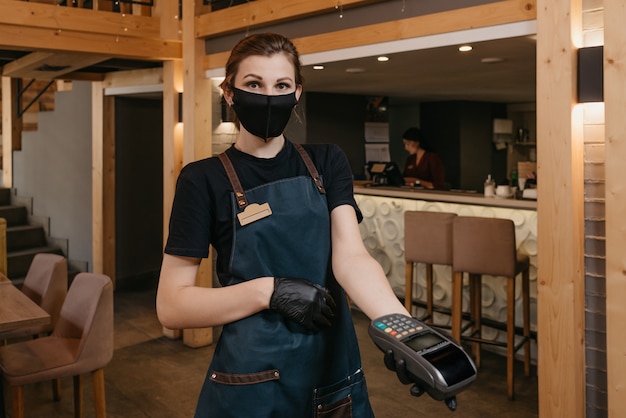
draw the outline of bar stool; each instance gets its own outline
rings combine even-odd
[[[524,345],[524,367],[526,376],[530,376],[530,313],[529,290],[529,261],[528,256],[517,254],[515,242],[515,229],[513,221],[504,219],[458,216],[453,221],[453,240],[452,337],[459,341],[464,340],[472,342],[477,367],[480,367],[480,343],[494,344],[506,347],[508,398],[514,400],[514,367],[515,353]],[[505,277],[507,281],[507,304],[506,343],[481,339],[481,278],[483,274]],[[522,272],[523,337],[515,345],[515,292],[516,276]],[[464,272],[469,274],[470,306],[470,314],[471,332],[469,336],[462,336],[462,285]]]
[[[412,313],[412,305],[414,268],[417,263],[424,263],[426,268],[426,313],[421,319],[432,324],[433,320],[433,264],[442,265],[452,265],[452,221],[457,215],[453,213],[421,211],[406,211],[404,215],[405,264],[405,308]]]

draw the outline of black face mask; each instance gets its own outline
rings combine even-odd
[[[262,139],[266,142],[270,138],[276,137],[282,134],[290,118],[293,109],[297,102],[295,91],[289,94],[276,96],[250,93],[233,87],[233,108],[240,122],[248,132]]]

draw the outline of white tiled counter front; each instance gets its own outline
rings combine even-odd
[[[404,243],[404,211],[411,210],[449,212],[464,216],[475,216],[511,219],[515,225],[517,250],[523,254],[527,254],[530,258],[531,329],[536,331],[536,299],[537,233],[536,202],[488,198],[478,195],[465,196],[461,193],[440,193],[408,191],[393,189],[355,187],[355,198],[364,216],[360,228],[365,246],[372,255],[382,266],[396,294],[400,297],[404,298],[405,274]],[[506,323],[506,279],[485,275],[482,282],[482,296],[483,316],[502,323]],[[450,308],[451,303],[451,266],[435,266],[434,267],[434,305]],[[414,286],[413,300],[425,301],[425,267],[420,262],[417,272],[418,286]],[[518,280],[516,292],[516,325],[521,326],[522,311],[521,298],[521,280]],[[505,334],[491,328],[483,327],[483,338],[504,340]],[[440,314],[435,317],[437,323],[449,323],[449,316]],[[463,300],[464,310],[468,305],[468,291],[464,290]]]

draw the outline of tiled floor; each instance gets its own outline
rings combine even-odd
[[[163,337],[154,311],[155,286],[153,282],[131,286],[119,284],[115,294],[115,351],[113,359],[105,370],[107,410],[108,417],[153,417],[157,418],[192,417],[197,397],[214,347],[194,349],[184,346],[180,340],[171,340]],[[361,346],[363,365],[368,381],[371,402],[378,418],[450,417],[464,418],[515,417],[537,417],[537,380],[535,367],[531,377],[524,377],[522,363],[516,364],[516,401],[508,401],[506,395],[506,365],[503,357],[487,352],[483,353],[483,364],[476,381],[464,392],[458,395],[458,409],[453,413],[441,402],[434,401],[427,394],[417,399],[409,394],[409,386],[402,385],[393,373],[384,368],[382,354],[373,344],[367,334],[368,321],[361,313],[354,311],[354,319]],[[65,378],[63,382],[63,399],[53,403],[50,383],[27,386],[25,393],[26,417],[73,417],[72,378]],[[84,376],[85,417],[94,417],[90,378]]]

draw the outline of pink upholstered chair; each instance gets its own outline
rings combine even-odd
[[[67,260],[62,255],[46,253],[37,253],[33,259],[27,273],[21,288],[21,291],[48,313],[51,319],[49,324],[36,327],[16,329],[0,333],[0,341],[14,339],[29,336],[36,336],[42,334],[49,334],[54,328],[58,320],[61,308],[66,296],[68,284],[68,277]]]
[[[81,417],[83,412],[81,375],[90,373],[92,377],[96,417],[104,418],[106,414],[104,383],[104,368],[111,360],[113,353],[113,284],[108,276],[90,273],[80,273],[75,278],[71,285],[61,311],[59,320],[50,336],[11,344],[0,348],[0,367],[6,387],[11,387],[11,396],[12,418],[23,418],[24,414],[23,386],[37,382],[51,380],[58,382],[58,379],[69,376],[74,377],[74,404],[76,417]],[[59,385],[53,383],[55,401],[60,399]]]
[[[414,266],[418,263],[424,263],[426,270],[426,313],[421,319],[433,323],[433,265],[452,265],[452,221],[457,215],[453,213],[421,211],[406,211],[404,215],[405,265],[405,308],[412,313],[413,299]]]

